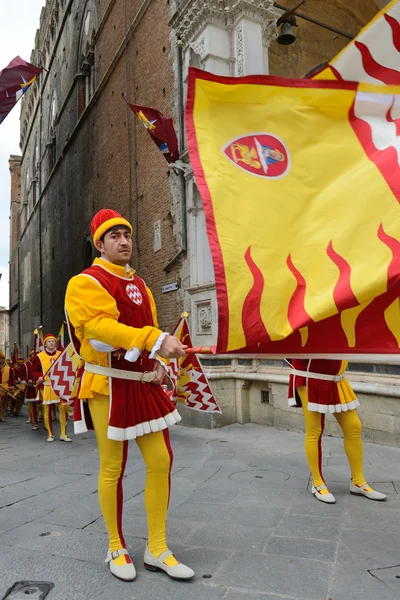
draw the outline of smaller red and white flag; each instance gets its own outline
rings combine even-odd
[[[76,371],[79,365],[80,358],[74,351],[72,344],[68,344],[68,345],[46,373],[49,378],[51,387],[54,393],[64,402],[69,402],[74,395],[73,393],[76,376]]]
[[[189,408],[201,412],[222,413],[214,397],[199,360],[195,354],[188,354],[185,358],[171,359],[167,367],[167,374],[173,385],[173,390],[171,396],[171,400],[175,402],[179,401]],[[184,313],[178,322],[173,333],[183,344],[192,347],[189,329],[186,318],[187,313]]]

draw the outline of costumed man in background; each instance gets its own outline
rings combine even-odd
[[[52,425],[52,404],[58,404],[59,408],[60,432],[60,441],[71,442],[72,440],[67,437],[66,428],[67,413],[65,405],[61,403],[59,398],[52,390],[49,378],[46,374],[52,365],[62,353],[56,349],[56,337],[52,334],[47,334],[44,339],[44,343],[45,349],[37,354],[33,362],[32,372],[41,390],[43,407],[44,424],[48,434],[47,442],[54,442],[54,435]]]
[[[39,430],[38,421],[38,407],[40,403],[39,391],[36,387],[36,383],[33,372],[35,356],[34,350],[31,350],[30,354],[25,363],[27,377],[27,381],[25,389],[25,398],[28,405],[28,418],[27,423],[32,423],[33,425],[32,430]]]
[[[192,569],[178,562],[166,544],[166,521],[170,492],[170,473],[172,462],[172,452],[167,428],[180,420],[180,415],[161,387],[164,377],[164,367],[157,359],[184,356],[186,347],[175,337],[163,332],[158,328],[155,303],[150,291],[129,265],[132,252],[132,226],[115,210],[103,209],[92,219],[91,228],[94,243],[102,258],[96,258],[92,266],[70,280],[66,294],[66,310],[70,326],[70,337],[85,362],[79,395],[80,401],[76,402],[74,416],[76,433],[86,431],[87,427],[94,428],[98,446],[100,461],[98,492],[100,505],[109,537],[109,549],[106,560],[113,575],[124,580],[133,580],[137,574],[128,553],[122,531],[122,516],[123,498],[122,483],[128,452],[128,441],[135,438],[146,464],[147,472],[144,498],[148,522],[148,539],[144,556],[145,567],[153,571],[162,570],[175,579],[191,579],[194,575]]]
[[[5,421],[4,414],[5,409],[7,405],[9,394],[10,386],[14,386],[14,380],[13,371],[11,367],[7,362],[4,354],[0,349],[0,422]]]
[[[312,492],[317,499],[323,502],[332,504],[336,502],[335,498],[326,485],[322,472],[322,438],[325,422],[325,415],[329,413],[333,414],[342,430],[344,435],[344,449],[351,469],[350,494],[362,495],[370,499],[379,501],[386,500],[386,495],[372,489],[366,481],[363,470],[363,452],[361,434],[362,426],[356,409],[359,403],[350,384],[344,374],[347,368],[348,362],[339,360],[315,359],[289,359],[288,363],[293,369],[290,375],[289,386],[289,406],[302,407],[305,421],[305,450],[313,481]]]

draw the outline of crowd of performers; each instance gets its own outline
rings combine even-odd
[[[28,410],[28,418],[26,423],[32,425],[32,431],[39,431],[39,422],[42,422],[47,433],[47,442],[54,442],[53,422],[58,419],[60,426],[60,441],[67,442],[73,441],[67,436],[67,425],[68,415],[73,411],[52,390],[47,372],[60,355],[61,350],[54,334],[48,334],[43,338],[42,349],[36,353],[33,349],[25,360],[20,354],[17,345],[15,346],[12,360],[6,359],[4,353],[0,350],[0,371],[1,375],[0,392],[0,422],[6,422],[8,417],[22,417],[22,406],[26,403]]]

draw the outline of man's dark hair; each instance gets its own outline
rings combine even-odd
[[[120,225],[115,225],[109,229],[101,236],[99,241],[104,242],[104,238],[106,234],[110,232],[115,231],[122,229],[128,231],[130,234],[131,232],[130,228],[123,224]]]

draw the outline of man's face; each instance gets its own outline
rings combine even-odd
[[[54,351],[54,350],[56,346],[56,340],[52,338],[51,338],[47,340],[46,339],[45,345],[46,349],[50,351],[50,352]]]
[[[5,358],[1,357],[0,360],[0,368],[3,368],[4,367],[6,363]]]
[[[129,229],[121,227],[108,231],[104,236],[103,241],[98,241],[96,245],[98,250],[101,252],[102,257],[115,264],[122,266],[124,266],[130,262],[132,251],[132,238]]]

